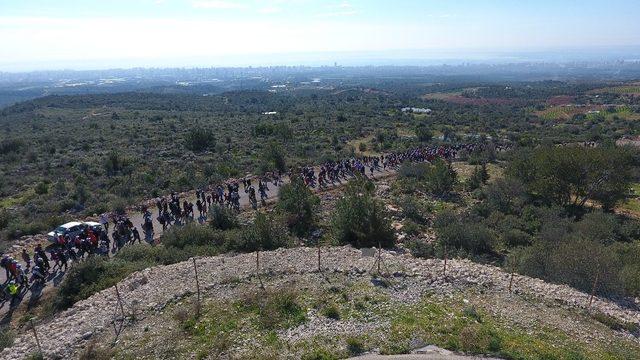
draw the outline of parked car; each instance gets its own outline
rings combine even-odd
[[[89,222],[84,222],[85,228],[88,227],[97,232],[103,231],[103,225],[97,222],[87,221]]]
[[[61,225],[52,231],[47,234],[48,240],[53,243],[57,242],[59,235],[69,235],[70,238],[73,238],[84,231],[89,227],[97,231],[102,231],[102,224],[95,222],[80,222],[74,221]]]

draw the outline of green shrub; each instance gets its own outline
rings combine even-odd
[[[427,206],[426,206],[418,201],[415,196],[408,195],[403,197],[401,202],[402,206],[402,214],[406,217],[418,223],[423,224],[427,221],[427,215],[431,209]]]
[[[407,241],[406,240],[405,245],[409,250],[414,257],[423,258],[433,258],[435,255],[435,250],[433,244],[427,243],[426,241],[419,239],[411,239]]]
[[[185,147],[189,150],[196,152],[210,151],[215,149],[216,140],[215,135],[212,130],[197,127],[190,130],[185,136]]]
[[[409,235],[416,235],[420,234],[422,230],[421,226],[410,220],[405,220],[402,229],[403,232]]]
[[[307,235],[312,229],[316,223],[318,208],[320,204],[320,199],[304,183],[300,177],[294,177],[291,182],[280,187],[279,192],[279,198],[276,208],[284,214],[288,226],[296,235],[301,236]]]
[[[35,193],[39,195],[43,195],[48,193],[49,189],[49,187],[48,183],[43,181],[44,182],[39,182],[34,189]]]
[[[26,147],[26,143],[21,139],[5,139],[0,142],[0,155],[16,154],[23,152]]]
[[[109,153],[104,161],[103,165],[106,173],[109,176],[114,176],[120,174],[129,174],[133,169],[132,160],[129,158],[120,154],[120,152],[114,150]]]
[[[430,142],[433,138],[433,134],[427,127],[423,126],[417,126],[415,130],[418,141],[423,142]]]
[[[11,347],[13,344],[15,339],[15,335],[13,331],[7,326],[0,326],[0,351],[1,351],[5,348]]]
[[[486,201],[484,202],[491,211],[499,211],[506,214],[519,214],[528,201],[524,186],[520,181],[513,179],[499,179],[487,186],[482,190]]]
[[[482,164],[481,166],[475,167],[473,172],[469,179],[467,179],[466,184],[467,189],[472,191],[477,189],[486,184],[489,178],[489,175],[486,168],[486,164]]]
[[[62,310],[71,306],[76,302],[87,298],[93,294],[114,285],[132,273],[153,265],[145,262],[138,262],[132,263],[116,258],[109,260],[99,257],[94,257],[73,266],[65,277],[53,300],[53,305],[55,309]]]
[[[510,229],[503,233],[502,236],[503,243],[509,247],[514,248],[512,247],[526,246],[530,245],[532,240],[531,236],[525,232],[518,229]]]
[[[183,249],[188,246],[213,246],[222,244],[224,241],[224,234],[210,227],[200,226],[193,223],[190,223],[181,227],[173,227],[162,234],[160,241],[167,247],[171,247],[179,249]]]
[[[334,238],[338,243],[350,244],[357,248],[364,247],[392,247],[395,241],[395,237],[383,203],[375,197],[375,185],[367,179],[360,177],[349,182],[345,191],[345,196],[337,202],[332,221],[332,230]]]
[[[581,146],[545,146],[518,152],[510,162],[507,169],[507,175],[520,181],[526,186],[528,193],[547,204],[554,204],[570,207],[582,207],[589,201],[599,202],[604,210],[611,210],[616,204],[627,196],[630,183],[632,179],[632,170],[635,160],[632,150],[627,148],[611,146],[585,147]]]
[[[303,359],[301,360],[336,360],[340,358],[339,356],[335,354],[324,348],[314,348],[308,352],[303,354],[301,358]]]
[[[241,299],[237,304],[242,310],[254,312],[258,315],[259,323],[262,328],[271,330],[291,328],[299,325],[307,321],[305,308],[300,303],[300,294],[294,289],[284,287],[276,289],[268,289],[264,291],[250,292],[243,294]]]
[[[336,320],[340,320],[341,316],[340,311],[336,305],[335,304],[331,304],[322,308],[321,313],[324,316],[328,318]]]
[[[266,165],[266,170],[277,170],[283,172],[287,170],[286,159],[285,151],[281,145],[275,142],[270,142],[266,147],[263,156],[263,160]]]
[[[457,179],[457,174],[444,160],[438,159],[432,164],[403,162],[398,172],[400,178],[415,179],[419,181],[423,189],[437,196],[446,196],[452,191]]]
[[[486,353],[491,343],[492,337],[490,333],[483,327],[477,324],[471,324],[463,328],[459,333],[458,340],[461,350],[465,352],[465,353],[478,354]]]
[[[213,228],[221,230],[227,230],[235,228],[239,226],[236,213],[231,209],[227,207],[216,204],[211,206],[209,210],[209,223]]]
[[[283,247],[287,247],[291,245],[291,239],[288,233],[286,226],[282,220],[274,214],[270,214],[258,213],[253,223],[243,230],[242,237],[243,241],[236,250],[250,252],[258,250],[274,250]]]
[[[626,331],[632,333],[636,333],[640,330],[639,326],[635,323],[630,322],[626,322],[619,320],[616,318],[601,312],[594,312],[591,316],[596,320],[606,326],[615,331]]]
[[[347,350],[351,356],[356,356],[364,352],[365,351],[365,347],[364,343],[361,338],[351,336],[346,339]]]
[[[552,282],[565,284],[586,292],[592,292],[596,276],[599,278],[597,292],[604,295],[618,294],[623,293],[624,287],[620,280],[619,274],[621,266],[614,252],[602,245],[588,240],[570,236],[558,243],[538,240],[531,246],[514,250],[510,255],[513,264],[517,264],[517,268],[520,273]]]
[[[438,215],[434,221],[434,227],[436,230],[438,243],[443,246],[447,246],[450,249],[460,250],[469,254],[476,255],[489,254],[494,253],[495,237],[491,230],[484,224],[470,219],[466,219],[462,216],[449,211],[443,211]]]

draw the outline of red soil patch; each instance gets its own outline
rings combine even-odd
[[[512,99],[489,98],[470,98],[462,96],[457,95],[453,96],[449,96],[442,100],[449,102],[462,105],[472,105],[476,106],[489,105],[506,105],[515,103]]]
[[[555,96],[551,98],[550,98],[546,101],[548,105],[554,106],[567,105],[573,103],[575,99],[575,97],[566,95],[563,95],[559,96]]]

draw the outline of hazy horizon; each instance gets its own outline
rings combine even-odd
[[[50,61],[44,62],[22,62],[13,64],[0,62],[0,72],[13,73],[48,71],[93,71],[142,68],[230,68],[294,66],[317,67],[338,65],[351,67],[372,66],[454,66],[468,64],[490,65],[528,63],[550,63],[563,64],[580,62],[589,63],[599,63],[621,61],[640,61],[640,46],[635,47],[624,47],[581,49],[546,49],[522,51],[483,51],[475,50],[461,51],[445,50],[401,50],[345,52],[325,52],[227,55],[214,58],[198,57],[187,58],[123,59],[105,61],[100,59]]]
[[[417,65],[454,62],[585,61],[640,60],[640,22],[635,18],[640,12],[640,1],[616,0],[603,3],[596,0],[555,2],[548,0],[516,4],[507,0],[461,1],[454,2],[407,0],[394,2],[355,0],[324,1],[304,0],[145,0],[85,1],[80,4],[74,1],[25,0],[18,2],[0,1],[0,71],[11,72],[68,69],[80,70],[143,67],[196,67],[302,65],[332,65],[336,62],[345,65]]]

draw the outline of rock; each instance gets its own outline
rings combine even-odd
[[[86,333],[82,334],[82,338],[83,340],[87,340],[91,338],[93,336],[93,332],[89,331],[90,332],[84,332]]]
[[[433,345],[429,345],[424,347],[417,349],[412,353],[417,354],[425,354],[451,356],[453,353],[450,351]]]

